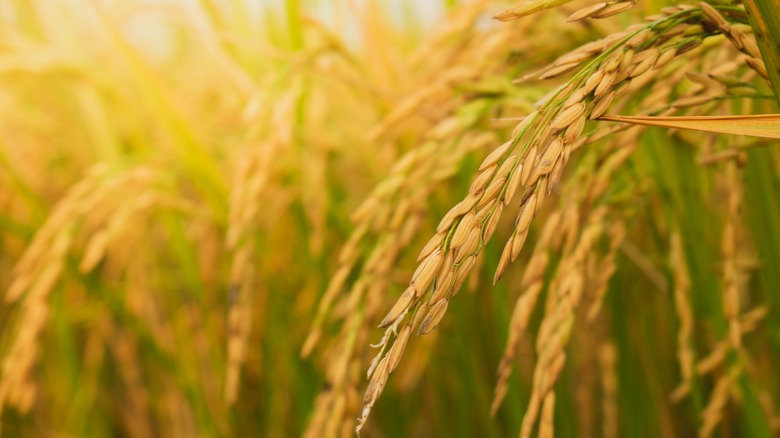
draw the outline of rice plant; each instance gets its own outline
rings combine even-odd
[[[486,436],[772,436],[780,434],[780,312],[780,176],[778,94],[780,87],[780,18],[775,0],[716,1],[695,3],[566,0],[401,2],[103,1],[7,0],[0,8],[0,290],[0,436]]]

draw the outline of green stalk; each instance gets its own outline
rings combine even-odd
[[[300,50],[303,46],[303,28],[301,20],[300,5],[300,0],[285,0],[285,6],[289,29],[291,49],[296,50]]]
[[[766,66],[774,93],[779,106],[780,106],[780,0],[745,0],[744,3],[749,19],[750,24],[756,37],[761,54]]]

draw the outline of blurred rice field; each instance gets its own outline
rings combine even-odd
[[[631,9],[612,16],[566,21],[594,1],[579,0],[507,23],[491,18],[520,2],[474,1],[6,0],[0,4],[0,317],[0,437],[181,437],[266,436],[349,437],[370,409],[362,434],[373,437],[471,437],[536,436],[669,437],[678,436],[767,437],[780,435],[780,156],[776,140],[616,124],[588,118],[600,101],[606,114],[703,115],[778,112],[744,9],[738,2],[719,2],[715,18],[702,6],[678,7],[659,0],[608,3]],[[609,71],[610,83],[564,103],[588,78]],[[441,302],[434,300],[449,266],[456,285]],[[583,109],[559,130],[553,117],[575,107]],[[565,56],[594,41],[605,42],[586,57]],[[446,267],[421,286],[434,257]],[[416,292],[411,306],[393,307],[405,290]],[[565,152],[545,165],[557,135]],[[523,147],[524,120],[539,134]],[[475,213],[446,214],[471,199]],[[527,186],[508,194],[512,171]],[[473,240],[456,228],[473,219]],[[542,164],[530,173],[537,146]]]

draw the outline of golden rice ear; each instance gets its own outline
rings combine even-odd
[[[745,132],[772,133],[767,121],[704,122],[740,135],[693,132],[685,127],[656,128],[600,118],[608,113],[642,117],[693,117],[766,106],[779,69],[764,44],[772,29],[744,24],[763,18],[750,5],[777,1],[714,2],[667,7],[641,22],[635,15],[597,22],[629,8],[629,1],[514,0],[498,18],[518,21],[485,23],[503,4],[496,1],[449,1],[432,23],[397,23],[398,2],[329,2],[325,11],[308,1],[253,13],[250,1],[142,2],[131,0],[97,1],[76,9],[56,0],[6,0],[0,8],[0,283],[7,306],[0,308],[0,430],[24,435],[25,423],[42,430],[110,431],[129,436],[242,435],[248,425],[261,425],[261,436],[345,437],[368,428],[367,418],[389,384],[401,405],[418,389],[426,389],[423,401],[401,408],[388,403],[372,434],[410,408],[437,411],[452,379],[468,379],[496,354],[494,341],[476,338],[511,313],[491,410],[494,414],[510,388],[511,373],[518,368],[523,410],[503,413],[521,422],[521,436],[554,437],[555,414],[583,435],[614,436],[630,427],[686,431],[694,423],[703,437],[719,428],[780,434],[775,351],[766,342],[776,331],[778,308],[762,302],[780,287],[775,273],[778,160],[772,142],[743,137]],[[651,388],[652,400],[633,404],[635,388],[618,386],[636,356],[667,368],[670,357],[679,363],[678,388]],[[634,417],[638,424],[620,425],[622,409],[664,413],[695,390],[701,408],[694,419],[687,408],[664,418]],[[397,435],[458,434],[453,421],[432,425],[400,418]],[[457,393],[443,405],[480,411],[485,397],[460,401]],[[138,37],[134,23],[150,23],[154,41]],[[466,337],[443,331],[421,339],[446,324]],[[464,302],[456,316],[448,306],[453,298]],[[526,15],[557,5],[560,9],[533,18]],[[575,377],[575,385],[556,385],[562,376]]]
[[[486,242],[494,232],[501,213],[521,185],[527,189],[521,199],[514,231],[505,245],[497,266],[494,281],[498,280],[513,260],[517,259],[528,236],[534,219],[555,189],[574,150],[626,129],[614,127],[583,135],[587,120],[596,120],[619,98],[629,95],[661,74],[659,69],[675,56],[701,45],[701,28],[685,23],[677,26],[636,25],[597,44],[588,45],[561,57],[537,74],[542,79],[554,77],[576,68],[585,68],[571,81],[550,94],[532,116],[526,117],[513,133],[513,140],[502,144],[484,159],[466,197],[446,215],[437,228],[437,237],[432,241],[452,258],[452,267],[448,261],[437,272],[438,277],[430,296],[416,307],[413,325],[420,335],[431,332],[444,317],[450,298],[454,295]],[[590,266],[602,266],[602,273],[593,280],[602,285],[615,269],[614,254],[619,245],[614,243],[603,260],[592,261],[587,255],[591,253],[597,236],[604,231],[604,208],[595,208],[581,219],[567,215],[561,231],[566,236],[551,239],[549,226],[538,240],[546,245],[554,245],[564,251],[551,287],[557,291],[548,295],[542,328],[536,342],[540,360],[536,368],[535,391],[523,421],[523,434],[528,434],[536,422],[541,422],[540,435],[552,435],[551,420],[555,397],[551,389],[565,362],[564,348],[571,335],[576,310],[585,292]],[[613,148],[598,162],[595,177],[583,183],[582,200],[589,203],[603,194],[610,174],[631,155],[632,148]],[[520,321],[527,320],[536,297],[544,288],[544,271],[548,258],[535,254],[522,280],[529,293],[524,296]],[[572,17],[606,18],[629,8],[634,2],[606,2]],[[684,95],[671,105],[671,109],[695,107],[711,102],[713,97]],[[667,17],[687,12],[687,8],[673,8],[654,18],[663,22]],[[667,39],[681,36],[673,49],[660,50]],[[515,10],[499,15],[499,19],[516,18],[523,11]],[[598,314],[599,304],[590,306],[589,319],[593,321]],[[623,238],[617,225],[612,238],[616,242]],[[605,288],[601,285],[595,292],[598,304]],[[506,388],[498,385],[496,400],[500,400]],[[413,278],[425,271],[425,258]],[[430,257],[431,244],[423,252],[424,257]],[[508,367],[504,366],[500,374],[505,380]],[[590,65],[585,61],[596,58]],[[493,411],[499,402],[494,400]],[[516,155],[508,156],[515,149]]]

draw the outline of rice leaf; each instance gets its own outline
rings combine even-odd
[[[694,130],[714,133],[743,135],[776,139],[780,139],[780,114],[762,114],[760,115],[716,116],[690,116],[668,117],[633,116],[601,116],[598,120],[611,121],[640,125]]]

